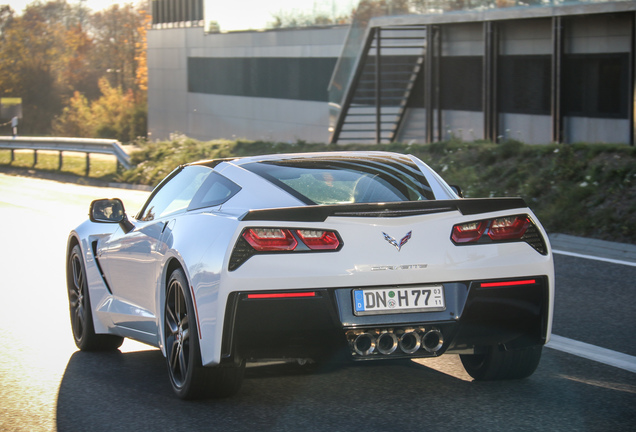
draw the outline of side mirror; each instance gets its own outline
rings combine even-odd
[[[125,233],[130,232],[134,227],[126,215],[123,203],[120,199],[114,198],[116,199],[101,199],[93,201],[90,206],[89,215],[91,222],[100,223],[119,223]]]
[[[460,186],[454,185],[449,185],[451,188],[456,194],[458,196],[461,198],[464,198],[464,195],[462,190]]]

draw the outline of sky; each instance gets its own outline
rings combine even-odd
[[[214,0],[204,0],[206,21],[216,21],[220,23],[222,31],[226,31],[265,28],[266,24],[274,20],[274,14],[278,14],[282,11],[286,14],[306,14],[319,13],[338,16],[350,13],[359,0],[236,0],[232,1]]]

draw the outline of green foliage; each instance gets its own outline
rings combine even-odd
[[[119,181],[155,185],[178,165],[196,160],[248,156],[261,154],[361,150],[381,150],[416,155],[434,169],[449,183],[461,186],[467,197],[519,196],[524,198],[549,232],[560,232],[636,244],[636,147],[587,144],[561,145],[529,145],[511,140],[498,144],[483,142],[462,142],[458,140],[425,145],[396,143],[374,146],[354,144],[346,146],[308,143],[301,141],[294,143],[281,143],[216,140],[202,143],[179,135],[167,142],[138,143],[140,150],[131,155],[136,168],[119,174]]]
[[[102,96],[91,103],[79,92],[75,93],[53,127],[53,132],[59,136],[110,138],[125,142],[133,141],[141,136],[145,136],[146,126],[146,104],[136,104],[132,91],[123,92],[121,87],[113,88],[106,79],[101,79],[99,85]]]

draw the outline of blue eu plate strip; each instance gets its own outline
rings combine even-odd
[[[355,310],[358,312],[365,311],[363,296],[363,291],[354,291]]]

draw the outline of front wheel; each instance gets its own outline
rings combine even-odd
[[[476,380],[495,380],[518,379],[525,378],[533,374],[539,364],[542,352],[542,346],[536,346],[527,348],[507,350],[501,350],[496,346],[490,346],[483,354],[464,355],[460,355],[461,361],[467,373]]]
[[[96,334],[94,330],[93,320],[86,275],[84,263],[79,245],[75,245],[72,249],[68,257],[67,266],[67,285],[71,325],[76,346],[83,351],[100,351],[115,350],[121,346],[123,342],[123,338],[118,336],[102,334]]]
[[[242,383],[244,368],[244,363],[234,366],[206,368],[202,366],[196,320],[188,283],[182,270],[176,269],[170,276],[166,292],[164,319],[164,343],[171,385],[177,396],[182,399],[198,399],[208,397],[224,397],[233,395],[238,391]]]

